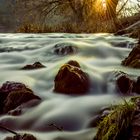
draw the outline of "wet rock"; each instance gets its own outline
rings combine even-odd
[[[24,103],[34,99],[41,99],[39,97],[33,94],[33,92],[26,90],[21,90],[19,91],[13,91],[9,94],[4,102],[4,113],[6,113],[11,110],[15,108]]]
[[[131,122],[131,132],[130,139],[128,140],[139,140],[140,138],[140,97],[137,97],[133,99],[136,104],[136,108],[134,113],[133,118]]]
[[[61,55],[74,54],[77,52],[77,47],[67,44],[57,44],[56,46],[55,44],[54,51],[57,55]]]
[[[12,91],[16,91],[24,89],[31,91],[33,91],[27,87],[23,84],[19,82],[8,81],[4,83],[0,89],[0,93],[3,93],[8,94]]]
[[[123,104],[121,104],[114,108],[111,113],[108,114],[98,125],[98,130],[95,137],[94,136],[94,140],[129,140],[130,133],[131,133],[130,129],[132,121],[133,115],[135,109],[135,105],[134,103],[125,101],[125,103]]]
[[[9,110],[8,115],[17,116],[22,114],[22,109],[19,107],[15,108],[17,109],[11,110],[10,111]]]
[[[34,135],[29,134],[25,134],[23,135],[16,135],[12,137],[8,137],[3,140],[36,140],[38,139],[33,136]]]
[[[111,107],[107,108],[109,107],[105,108],[102,110],[95,116],[89,121],[88,127],[92,128],[93,127],[97,127],[100,122],[103,121],[103,120],[107,115],[111,113],[112,109]]]
[[[140,45],[139,45],[134,48],[133,49],[130,53],[128,57],[126,58],[124,59],[126,60],[122,61],[122,65],[134,68],[140,68]]]
[[[78,94],[82,94],[86,93],[89,89],[90,82],[89,81],[89,77],[87,73],[83,72],[79,66],[76,62],[70,61],[72,62],[68,62],[69,64],[64,64],[60,69],[55,78],[55,80],[54,91],[57,92],[71,94],[77,93]],[[74,64],[74,65],[69,65],[72,64],[70,63]],[[77,66],[73,66],[75,65],[76,65]]]
[[[80,68],[80,65],[77,61],[71,60],[67,62],[67,64]]]
[[[0,103],[1,107],[0,109],[0,113],[6,113],[12,109],[13,109],[17,107],[23,103],[30,101],[28,100],[37,99],[41,99],[38,96],[34,95],[33,91],[27,87],[23,84],[18,82],[14,82],[6,81],[8,82],[4,83],[0,89]]]
[[[140,94],[140,77],[138,77],[136,82],[134,84],[133,88],[133,92]]]
[[[35,62],[34,64],[27,65],[20,69],[25,70],[30,70],[35,69],[44,68],[45,66],[39,62]]]
[[[4,102],[9,94],[10,92],[15,91],[21,90],[24,89],[31,91],[31,90],[24,85],[24,84],[16,82],[10,82],[8,81],[4,83],[0,89],[0,104],[1,108],[0,109],[0,113],[2,113],[3,112]]]
[[[129,76],[123,75],[119,77],[116,82],[117,86],[117,87],[121,93],[128,94],[130,94],[132,91],[134,83],[135,82],[128,77]]]

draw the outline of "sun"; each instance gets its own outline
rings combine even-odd
[[[106,10],[106,0],[97,0],[95,4],[96,10],[97,13],[104,14],[104,13]]]

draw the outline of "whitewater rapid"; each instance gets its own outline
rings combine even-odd
[[[53,34],[0,34],[0,86],[6,81],[15,81],[24,83],[34,91],[36,95],[40,96],[42,100],[39,104],[35,105],[29,103],[24,106],[22,115],[18,116],[4,115],[0,116],[0,124],[18,132],[25,132],[30,133],[37,137],[40,140],[93,140],[93,138],[96,133],[96,128],[89,128],[91,122],[101,109],[110,105],[116,104],[121,101],[122,97],[117,94],[115,83],[116,78],[120,71],[128,74],[134,78],[138,76],[140,71],[121,66],[121,62],[129,53],[138,41],[127,37],[117,36],[117,37],[110,34],[57,34],[51,33]],[[89,74],[91,82],[91,86],[89,92],[83,96],[72,96],[55,93],[53,92],[54,84],[54,79],[60,67],[69,60],[75,60],[79,62],[83,70]],[[75,54],[70,54],[64,53],[63,55],[55,53],[55,46],[64,47],[71,46],[75,49]],[[23,66],[33,63],[37,61],[41,62],[46,68],[35,70],[20,70]],[[55,124],[63,127],[64,131],[60,132],[55,128],[50,126],[51,122]],[[7,132],[0,130],[0,140],[3,140],[6,136],[11,135]]]

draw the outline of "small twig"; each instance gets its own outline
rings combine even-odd
[[[9,129],[5,127],[0,125],[0,128],[5,130],[15,135],[18,135],[18,133],[14,132],[14,131]]]
[[[53,123],[48,125],[51,126],[55,128],[60,131],[63,131],[63,127],[59,127],[55,124]]]

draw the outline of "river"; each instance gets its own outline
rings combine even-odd
[[[91,121],[98,113],[101,109],[110,105],[117,104],[123,99],[117,92],[115,84],[115,81],[119,71],[125,72],[135,78],[135,77],[139,76],[139,70],[128,68],[121,66],[121,62],[129,53],[134,46],[135,46],[136,40],[127,37],[119,36],[114,36],[111,34],[64,34],[60,33],[44,34],[1,34],[0,35],[0,86],[6,81],[14,81],[21,82],[29,86],[34,91],[36,95],[40,96],[42,100],[41,103],[35,106],[28,107],[28,104],[23,110],[23,114],[18,116],[4,115],[0,115],[0,124],[18,132],[25,132],[30,133],[37,137],[40,140],[92,140],[97,130],[96,128],[90,128],[89,125]],[[86,95],[80,96],[73,96],[55,93],[53,90],[54,86],[54,79],[60,67],[70,60],[75,60],[79,62],[83,70],[88,73],[91,81],[90,91]],[[31,64],[37,61],[41,62],[46,68],[35,70],[20,70],[20,68],[27,64]],[[63,47],[72,46],[75,50],[74,54],[68,54],[67,52],[63,54],[55,54],[55,48],[56,44],[59,48]],[[53,123],[63,127],[64,131],[60,132],[49,126]],[[7,136],[12,136],[8,133],[0,130],[0,139],[3,140]]]

